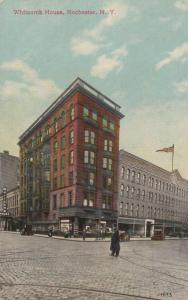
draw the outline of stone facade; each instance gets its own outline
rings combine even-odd
[[[159,227],[163,228],[166,234],[179,232],[187,228],[188,222],[188,180],[182,178],[177,169],[172,172],[170,172],[159,167],[134,155],[123,150],[120,150],[119,161],[119,224],[120,228],[129,230],[132,234],[136,233],[142,235],[151,235],[154,227]]]

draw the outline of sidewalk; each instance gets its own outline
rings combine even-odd
[[[89,238],[89,237],[84,240],[82,239],[84,238],[65,238],[61,236],[52,236],[51,238],[56,239],[68,241],[81,242],[110,242],[111,240],[111,238],[106,238],[102,240],[103,239]],[[131,236],[130,241],[151,241],[151,237],[132,237]],[[167,240],[188,240],[188,238],[170,237],[165,237],[164,241]],[[37,234],[35,234],[35,236],[47,238],[50,238],[47,235]],[[127,242],[126,240],[125,243]]]
[[[52,236],[51,238],[55,239],[63,240],[67,241],[82,242],[110,242],[111,240],[111,238],[106,238],[102,240],[103,239],[89,238],[89,237],[84,240],[82,239],[84,238],[65,238],[61,236]],[[151,237],[132,237],[131,236],[130,241],[151,241]],[[188,237],[181,238],[177,237],[170,237],[166,236],[164,240],[188,240]],[[35,236],[40,237],[46,238],[50,238],[48,235],[40,234],[34,234]],[[19,234],[20,236],[20,232],[8,231],[1,231],[3,232],[8,233]],[[126,240],[125,243],[127,242]]]
[[[86,237],[84,241],[83,238],[65,238],[61,236],[52,236],[52,238],[57,239],[69,241],[82,242],[110,242],[111,240],[111,238],[100,239],[92,238],[88,237],[88,238]],[[136,238],[131,238],[130,241],[149,241],[152,239],[150,238],[141,238],[137,237],[139,238],[134,237]],[[47,235],[37,234],[35,234],[35,236],[49,238]]]

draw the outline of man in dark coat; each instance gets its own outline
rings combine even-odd
[[[117,257],[119,256],[120,248],[120,243],[119,232],[117,229],[113,234],[111,240],[111,244],[110,248],[111,252],[111,256],[115,256],[114,255]]]

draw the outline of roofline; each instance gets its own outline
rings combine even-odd
[[[23,133],[19,138],[20,142],[19,140],[18,145],[21,141],[23,139],[30,133],[46,119],[49,114],[55,110],[58,106],[59,105],[66,100],[67,96],[69,95],[77,89],[75,88],[81,88],[82,90],[87,92],[93,96],[98,99],[110,108],[112,111],[117,113],[122,119],[124,116],[120,111],[121,106],[120,106],[113,101],[102,93],[90,85],[79,77],[77,77],[60,95],[33,123],[29,126],[27,130],[23,132]]]
[[[172,170],[174,171],[169,171],[163,168],[158,166],[153,163],[146,160],[131,153],[123,149],[121,149],[120,148],[119,153],[121,152],[126,153],[131,156],[137,159],[141,160],[146,163],[152,165],[152,166],[157,168],[162,171],[167,173],[169,175],[173,174],[178,171],[179,175],[180,175],[181,179],[187,183],[188,183],[188,180],[182,177],[178,170],[176,169]]]

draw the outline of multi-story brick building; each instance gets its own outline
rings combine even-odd
[[[119,123],[123,115],[120,111],[120,106],[79,78],[77,78],[44,113],[22,134],[19,141],[21,165],[21,180],[20,184],[21,198],[21,215],[26,217],[28,221],[43,228],[53,224],[58,225],[63,230],[64,227],[75,231],[89,224],[92,227],[101,222],[113,224],[117,217],[118,167],[119,139]]]
[[[19,228],[21,225],[20,218],[19,220],[20,214],[20,197],[19,186],[17,186],[17,187],[9,191],[8,191],[5,189],[1,195],[0,193],[0,230],[4,230],[5,228],[5,223],[7,223],[6,229],[12,230],[13,229]]]
[[[5,152],[0,153],[0,193],[1,193],[3,188],[6,188],[7,190],[8,191],[12,189],[17,187],[19,182],[19,158],[15,156],[11,155],[10,155],[8,151],[3,151]]]
[[[174,234],[188,229],[188,180],[182,178],[177,170],[170,172],[123,150],[120,150],[119,161],[119,228],[127,230],[134,234],[151,236],[154,227],[163,228],[165,234]]]

